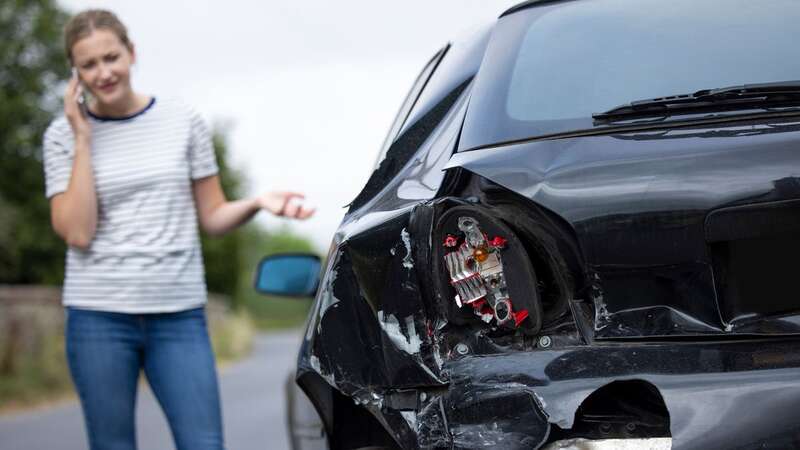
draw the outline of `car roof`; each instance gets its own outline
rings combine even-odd
[[[570,1],[575,1],[573,0],[529,0],[514,6],[510,8],[500,15],[500,18],[518,11],[529,7],[542,5],[547,4],[558,3]]]

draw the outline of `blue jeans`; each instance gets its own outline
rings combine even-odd
[[[205,310],[201,308],[173,313],[145,314],[127,314],[67,308],[66,333],[66,346],[69,368],[82,405],[91,450],[136,450],[134,413],[139,374],[142,369],[167,418],[177,450],[219,450],[223,448],[222,426],[218,387],[213,355],[206,328]]]

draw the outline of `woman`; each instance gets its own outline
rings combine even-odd
[[[254,198],[228,202],[222,191],[208,128],[196,112],[180,102],[141,94],[131,88],[130,70],[137,57],[125,27],[111,11],[89,10],[74,16],[65,27],[66,52],[75,70],[65,92],[64,116],[54,120],[46,132],[44,142],[44,167],[53,228],[69,245],[62,301],[67,309],[66,342],[69,367],[82,404],[91,449],[135,449],[134,408],[138,375],[142,368],[168,420],[178,449],[222,449],[222,428],[214,361],[206,330],[204,307],[206,292],[197,223],[209,234],[221,235],[241,225],[263,209],[277,215],[306,219],[314,213],[293,200],[303,196],[288,192],[273,192]],[[84,89],[91,94],[91,100],[82,103]]]

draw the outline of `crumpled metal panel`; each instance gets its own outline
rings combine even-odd
[[[800,130],[797,125],[776,122],[742,126],[728,125],[723,133],[719,128],[697,128],[535,141],[455,154],[446,167],[466,169],[523,196],[562,217],[575,231],[583,253],[592,290],[587,299],[594,303],[596,313],[595,332],[596,338],[626,338],[653,336],[735,334],[740,330],[721,319],[705,228],[706,215],[721,207],[800,198],[797,146],[800,142]],[[750,320],[741,333],[769,334],[780,328],[780,333],[800,333],[795,320],[784,317],[800,312],[800,302],[788,297],[782,318],[764,316],[762,322]]]
[[[398,387],[442,384],[434,361],[425,358],[431,353],[426,349],[433,344],[428,334],[429,324],[426,319],[412,260],[409,256],[411,251],[407,228],[409,214],[405,213],[368,232],[351,238],[337,248],[329,274],[335,274],[335,279],[323,281],[315,308],[317,312],[309,326],[309,364],[333,385],[351,395],[364,390],[382,395],[382,387]],[[327,298],[334,298],[335,302],[327,302]]]
[[[800,367],[800,347],[800,343],[788,341],[773,341],[768,344],[762,342],[633,344],[583,347],[460,358],[446,364],[446,370],[453,375],[449,391],[456,399],[463,393],[474,393],[472,401],[478,401],[480,390],[487,386],[511,393],[524,391],[535,397],[547,422],[565,429],[572,428],[576,409],[591,393],[615,380],[643,380],[658,388],[669,411],[673,448],[677,450],[720,448],[730,449],[771,448],[795,448],[800,437],[800,424],[791,412],[800,407],[800,391],[796,388]]]
[[[416,447],[415,415],[383,406],[392,402],[386,399],[399,389],[442,386],[447,378],[440,370],[442,363],[433,331],[438,325],[430,301],[424,301],[416,261],[425,259],[430,226],[413,214],[415,207],[435,197],[444,176],[442,168],[449,158],[455,145],[465,110],[468,93],[463,85],[443,100],[450,102],[443,114],[434,107],[428,119],[436,121],[416,125],[426,134],[418,150],[392,180],[385,180],[385,187],[361,207],[348,214],[334,237],[319,290],[312,308],[298,359],[297,379],[309,372],[317,373],[328,384],[372,412],[397,441]]]

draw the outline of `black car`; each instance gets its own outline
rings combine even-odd
[[[424,67],[393,124],[376,169],[348,211],[335,236],[318,284],[312,256],[269,257],[259,268],[260,290],[287,293],[317,292],[297,362],[296,389],[290,399],[292,438],[296,448],[647,448],[706,449],[800,448],[800,288],[800,116],[800,3],[795,0],[546,0],[521,3],[469,38],[445,45]]]

